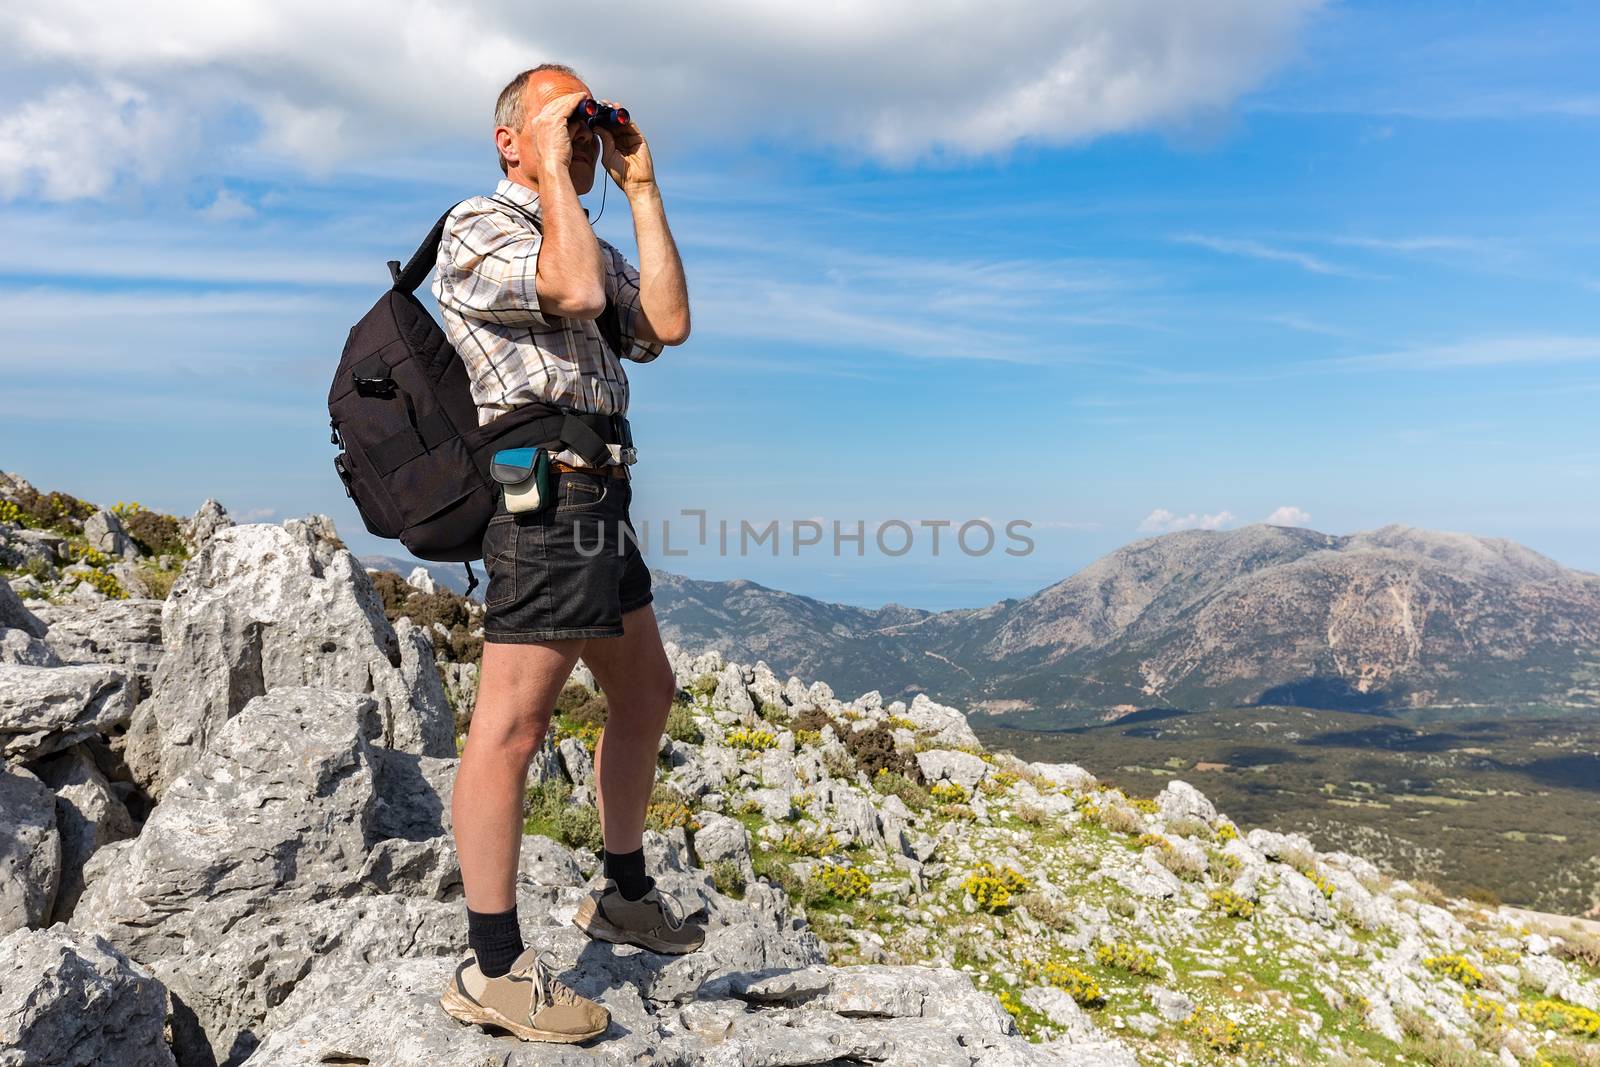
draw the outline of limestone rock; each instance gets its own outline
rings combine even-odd
[[[1175,779],[1168,783],[1155,798],[1161,817],[1169,822],[1185,819],[1194,819],[1209,824],[1215,821],[1218,813],[1210,800],[1189,784]]]
[[[46,641],[65,664],[103,664],[121,667],[148,683],[158,667],[162,650],[161,639],[162,601],[148,598],[130,598],[126,600],[108,600],[90,604],[63,603],[41,606],[36,612],[49,628]]]
[[[372,695],[378,710],[376,737],[382,744],[432,756],[454,755],[453,718],[434,667],[430,644],[420,631],[403,627],[405,641],[386,619],[374,588],[353,556],[335,540],[326,520],[316,517],[279,526],[260,524],[222,528],[201,546],[170,593],[163,610],[164,655],[156,675],[153,695],[137,709],[128,738],[127,759],[136,776],[157,793],[199,758],[211,738],[254,697],[280,687],[317,686]]]
[[[41,638],[46,635],[46,625],[24,605],[7,582],[0,581],[0,628],[11,628],[18,629],[33,637]]]
[[[53,911],[58,922],[70,915],[83,888],[83,869],[95,851],[107,844],[134,836],[135,830],[133,819],[92,756],[81,746],[76,746],[37,764],[37,775],[54,793],[56,821],[61,838],[62,876]]]
[[[165,1040],[166,994],[160,982],[101,937],[77,934],[59,925],[43,930],[16,930],[0,940],[0,1064],[34,1067],[78,1067],[104,1064],[119,1067],[174,1067],[174,1057]]]
[[[25,630],[13,628],[0,628],[0,666],[11,665],[46,667],[56,667],[61,665],[61,661],[52,648],[43,640],[30,634]]]
[[[135,690],[124,670],[101,666],[63,666],[51,667],[0,665],[0,753],[12,760],[31,759],[61,750],[97,733],[105,733],[128,722],[134,707]]]
[[[752,862],[750,838],[747,829],[737,820],[720,814],[705,812],[697,816],[701,826],[694,836],[695,849],[702,865],[708,868],[723,861],[732,863],[744,874],[747,881],[754,881],[755,874]]]
[[[957,709],[936,703],[925,694],[919,693],[913,699],[903,715],[916,725],[918,732],[928,734],[933,744],[943,747],[958,749],[979,744],[978,738],[971,728],[965,715]]]
[[[84,521],[83,533],[90,546],[110,557],[125,559],[138,558],[139,550],[127,533],[118,516],[103,508],[96,511]]]
[[[61,842],[56,823],[55,798],[35,775],[20,767],[0,764],[0,934],[48,923],[61,878]]]
[[[223,506],[218,502],[209,498],[201,504],[194,515],[182,524],[182,534],[192,552],[197,551],[218,531],[233,526],[233,521]]]
[[[939,749],[927,749],[914,754],[925,779],[931,784],[942,779],[961,785],[971,791],[988,774],[989,766],[983,759],[971,753],[957,750]]]
[[[409,575],[405,578],[407,584],[423,593],[432,594],[437,591],[437,586],[432,574],[424,567],[418,566],[413,568]]]

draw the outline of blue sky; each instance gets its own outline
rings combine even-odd
[[[696,327],[688,344],[635,371],[636,520],[688,530],[681,508],[747,521],[1030,520],[1031,555],[929,553],[925,526],[911,555],[837,558],[822,549],[726,557],[704,550],[653,563],[702,578],[745,578],[827,599],[951,608],[1028,594],[1126,542],[1167,529],[1276,519],[1341,534],[1395,522],[1519,540],[1571,566],[1600,571],[1600,378],[1599,14],[1581,4],[1229,2],[1207,16],[1184,4],[1089,4],[1042,32],[953,6],[919,24],[796,27],[796,11],[686,5],[679,20],[603,56],[586,37],[508,37],[483,44],[470,79],[430,68],[391,95],[338,28],[277,38],[269,16],[222,28],[157,4],[158,48],[72,4],[57,28],[13,15],[0,83],[0,467],[104,503],[126,498],[180,513],[215,495],[241,518],[329,513],[358,552],[397,550],[365,534],[333,473],[324,398],[345,334],[440,211],[496,180],[487,118],[497,84],[523,64],[561,56],[633,110],[653,144],[669,214],[689,272]],[[612,190],[597,230],[632,251],[625,201]]]

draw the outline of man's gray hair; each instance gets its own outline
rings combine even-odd
[[[571,66],[555,63],[544,63],[517,74],[499,93],[495,111],[495,128],[503,126],[515,130],[520,129],[526,120],[525,93],[527,83],[534,75],[549,72],[561,73],[581,81],[581,77]],[[502,173],[509,172],[504,156],[500,155],[497,147],[497,156]]]

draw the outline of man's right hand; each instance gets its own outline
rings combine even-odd
[[[570,126],[574,110],[587,97],[586,93],[576,92],[561,96],[551,101],[531,121],[532,142],[539,157],[538,162],[541,169],[547,170],[553,168],[565,172],[572,162],[572,138]]]

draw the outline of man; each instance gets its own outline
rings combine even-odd
[[[503,496],[483,543],[488,583],[479,691],[454,790],[452,816],[468,911],[469,956],[457,969],[441,1002],[463,1022],[496,1025],[528,1040],[583,1041],[606,1030],[607,1010],[556,981],[532,949],[524,950],[516,910],[515,886],[528,767],[544,738],[557,696],[580,657],[592,671],[608,702],[608,720],[595,754],[596,793],[604,839],[604,883],[582,905],[573,921],[590,936],[667,953],[693,952],[705,935],[662,897],[645,870],[641,835],[663,728],[676,688],[653,615],[649,573],[631,536],[629,456],[612,443],[610,465],[592,466],[570,448],[552,453],[553,502],[536,511],[508,512]],[[645,363],[688,337],[690,322],[684,271],[667,223],[649,149],[636,125],[591,128],[573,115],[590,90],[570,68],[549,63],[517,75],[497,103],[495,136],[504,178],[492,196],[470,198],[450,214],[439,250],[434,288],[449,337],[467,366],[481,424],[530,401],[620,418],[627,411],[628,385],[621,358]],[[597,157],[631,204],[640,269],[593,233],[578,197],[592,188]],[[609,300],[616,308],[622,351],[613,352],[597,323]]]

